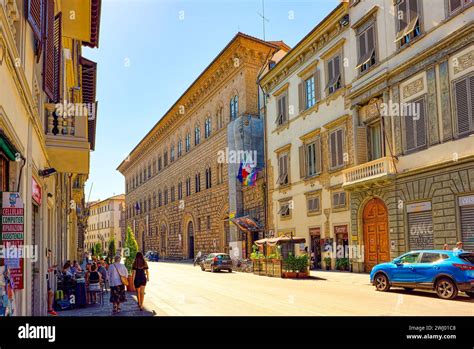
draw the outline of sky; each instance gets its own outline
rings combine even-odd
[[[235,35],[239,31],[263,39],[262,0],[102,0],[102,6],[99,49],[84,48],[83,56],[98,63],[97,94],[98,106],[96,144],[95,151],[91,153],[91,165],[89,179],[86,184],[86,200],[102,200],[125,191],[124,178],[116,169],[146,134]],[[337,6],[340,0],[265,0],[265,31],[267,40],[282,40],[292,48],[331,11]]]

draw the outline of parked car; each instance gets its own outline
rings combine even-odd
[[[159,260],[159,253],[156,251],[147,251],[145,254],[145,258],[147,261],[156,262]]]
[[[457,252],[442,250],[424,250],[422,251],[411,251],[395,259],[391,262],[379,264],[374,267],[370,274],[370,281],[375,286],[377,291],[387,292],[391,287],[402,287],[409,291],[416,289],[430,289],[435,291],[440,298],[445,299],[453,299],[457,296],[459,291],[465,292],[469,297],[474,298],[474,253],[462,251]]]
[[[211,253],[204,258],[200,263],[201,269],[203,271],[209,270],[213,272],[224,270],[226,270],[231,273],[233,265],[230,255],[225,253]]]

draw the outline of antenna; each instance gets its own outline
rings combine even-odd
[[[258,13],[258,15],[262,18],[263,34],[263,40],[266,41],[266,35],[265,26],[265,22],[269,22],[269,21],[265,16],[265,4],[264,0],[262,0],[262,13]]]

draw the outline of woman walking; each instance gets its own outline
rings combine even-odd
[[[134,281],[134,285],[136,289],[137,294],[138,306],[141,311],[143,310],[143,306],[145,290],[146,284],[149,279],[148,265],[144,258],[142,253],[138,252],[136,255],[135,260],[132,266],[132,278]]]
[[[112,315],[117,313],[121,311],[120,304],[126,301],[125,286],[122,282],[122,277],[127,278],[128,276],[128,272],[124,264],[120,263],[122,257],[118,256],[114,256],[114,263],[110,265],[107,272],[110,288],[110,301],[113,305]]]
[[[96,293],[97,292],[101,290],[101,285],[102,279],[101,274],[97,271],[97,267],[95,263],[91,267],[91,271],[86,274],[86,284],[88,288],[90,301],[90,304],[95,303],[97,302]]]

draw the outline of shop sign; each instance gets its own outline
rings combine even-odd
[[[344,238],[348,239],[348,226],[346,225],[341,225],[339,226],[334,226],[334,230],[335,234],[342,234]]]
[[[320,236],[321,230],[321,228],[319,227],[315,228],[310,228],[309,231],[310,236]]]
[[[407,213],[419,212],[430,211],[431,209],[431,202],[421,202],[419,203],[408,204],[406,207],[407,209]]]
[[[41,187],[33,177],[32,179],[32,199],[39,205],[41,205],[42,197],[42,191]]]
[[[24,204],[18,192],[2,192],[2,217],[1,223],[2,245],[8,250],[23,248],[24,240]],[[15,258],[5,258],[5,265],[9,267],[10,277],[12,280],[14,289],[23,289],[23,258],[17,257]]]
[[[474,195],[469,195],[471,196],[467,196],[459,197],[459,206],[469,206],[474,205]]]

